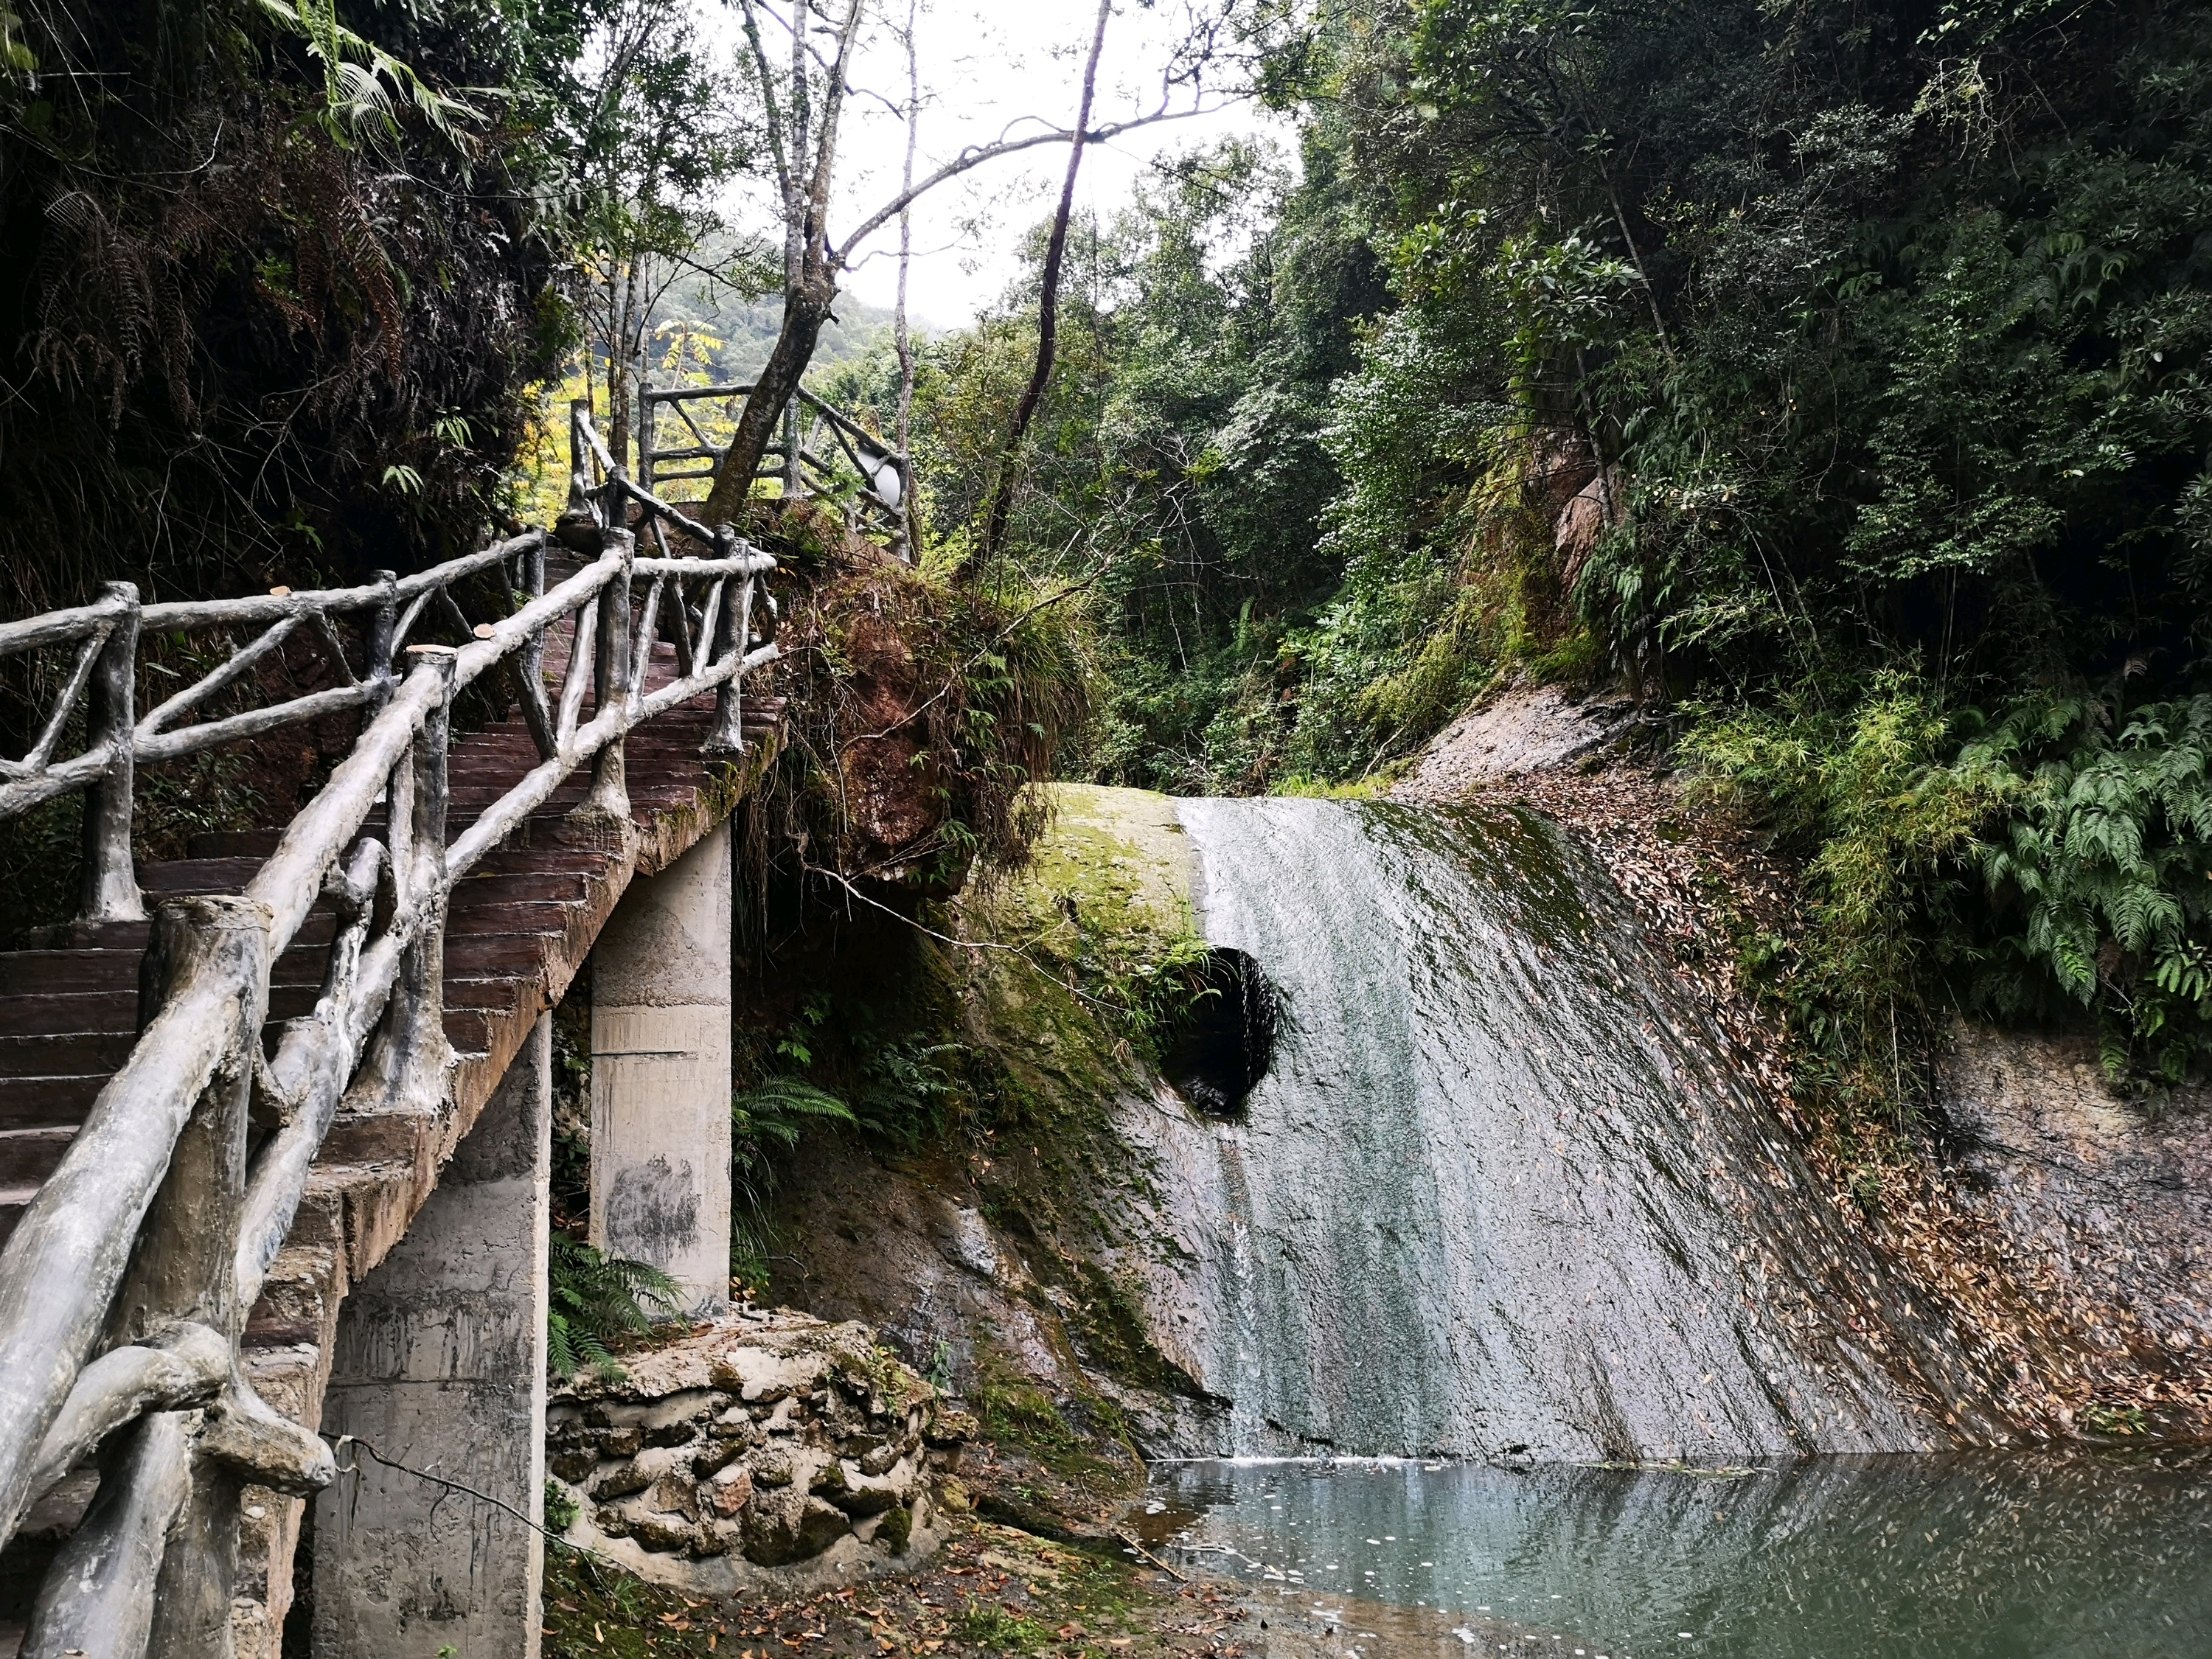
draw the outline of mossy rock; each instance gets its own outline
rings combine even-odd
[[[904,1553],[911,1540],[913,1526],[913,1515],[910,1508],[901,1504],[887,1510],[874,1535],[874,1541],[888,1554],[895,1556]]]

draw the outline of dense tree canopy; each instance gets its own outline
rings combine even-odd
[[[1247,789],[1381,775],[1484,689],[1512,674],[1620,683],[1661,712],[1711,785],[1745,793],[1804,857],[1812,933],[1765,944],[1771,981],[1821,1034],[1838,1096],[1887,1105],[1913,1087],[1866,1034],[1964,1001],[2012,1011],[2097,1010],[2116,1069],[2177,1077],[2206,1049],[2212,981],[2212,692],[2203,665],[2212,520],[2206,345],[2212,326],[2212,24],[2199,8],[2160,3],[1754,3],[1753,0],[1324,0],[1265,34],[1268,87],[1300,124],[1300,167],[1239,150],[1189,157],[1091,242],[1085,326],[1028,470],[1020,557],[1029,577],[1079,580],[1097,634],[1106,715],[1081,763],[1102,775],[1182,788]],[[942,529],[962,523],[1029,309],[1017,292],[1000,315],[937,346],[921,404]]]
[[[586,20],[583,5],[501,0],[351,5],[342,21],[325,0],[186,0],[148,7],[43,3],[24,5],[0,102],[0,226],[9,252],[0,308],[9,394],[0,409],[0,547],[19,610],[76,597],[91,581],[130,574],[167,592],[432,558],[477,536],[497,505],[526,411],[522,389],[552,363],[568,327],[556,300],[573,114],[570,70]]]
[[[2212,1030],[2212,693],[2204,663],[2211,582],[2212,17],[2176,0],[1268,0],[1223,11],[1267,96],[1295,123],[1296,154],[1232,142],[1163,165],[1130,208],[1069,238],[1055,369],[1018,455],[1002,453],[1036,349],[1037,283],[924,349],[913,414],[932,557],[940,573],[969,560],[994,480],[1012,480],[1005,549],[969,573],[1017,606],[1048,603],[1079,617],[1099,715],[1066,760],[1089,775],[1188,791],[1319,787],[1382,779],[1471,699],[1515,675],[1623,685],[1671,726],[1674,755],[1763,813],[1802,862],[1812,929],[1747,945],[1822,1050],[1838,1097],[1889,1107],[1911,1093],[1888,1032],[1925,1033],[1951,1005],[2100,1018],[2116,1071],[2170,1079],[2198,1066]],[[707,229],[771,242],[784,225],[719,225],[715,183],[784,129],[735,104],[689,37],[640,25],[662,0],[192,0],[138,9],[40,4],[8,26],[0,116],[9,395],[0,406],[0,547],[22,608],[76,596],[96,576],[207,587],[434,556],[497,517],[532,404],[590,314],[633,354],[665,309],[635,299],[631,242],[677,269]],[[887,346],[816,380],[894,429],[899,374]],[[661,46],[653,81],[609,72],[623,38]]]

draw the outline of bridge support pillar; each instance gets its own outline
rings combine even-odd
[[[606,1254],[649,1261],[674,1278],[692,1310],[722,1306],[727,1300],[731,1224],[731,830],[725,823],[659,875],[632,883],[592,949],[591,1240]]]
[[[538,1515],[544,1484],[552,1021],[541,1018],[403,1240],[349,1295],[340,1315],[323,1421],[325,1433],[358,1436],[387,1457]],[[338,1463],[358,1465],[314,1500],[312,1629],[313,1659],[434,1659],[441,1650],[537,1659],[540,1648],[543,1540],[509,1515],[443,1485],[384,1466],[356,1446],[340,1451]]]

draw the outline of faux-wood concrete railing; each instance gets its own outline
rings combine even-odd
[[[547,533],[533,532],[428,571],[351,589],[146,606],[120,584],[95,605],[0,627],[0,654],[75,646],[77,656],[56,706],[25,758],[0,765],[0,817],[77,789],[88,791],[82,921],[98,924],[143,916],[129,838],[134,769],[345,710],[362,711],[360,735],[240,896],[178,898],[159,908],[142,980],[143,1032],[0,1251],[0,1544],[14,1534],[33,1502],[102,1447],[100,1492],[45,1577],[22,1654],[32,1659],[81,1652],[196,1659],[228,1651],[240,1489],[249,1483],[299,1496],[330,1482],[332,1460],[322,1440],[259,1399],[240,1365],[244,1322],[291,1226],[313,1162],[343,1097],[368,1086],[395,1098],[440,1086],[447,1052],[442,1025],[442,925],[453,885],[589,763],[592,785],[577,816],[626,833],[623,735],[708,692],[718,698],[708,752],[739,748],[741,677],[777,654],[755,631],[757,585],[775,562],[723,531],[709,531],[629,482],[579,414],[572,501],[556,534],[592,562],[546,591]],[[446,757],[455,696],[504,663],[540,762],[447,844]],[[303,628],[322,635],[340,684],[247,712],[185,722]],[[339,928],[313,1012],[288,1023],[271,1056],[261,1039],[272,968],[320,899],[336,911]],[[213,672],[140,715],[139,635],[259,629]],[[630,503],[714,549],[710,557],[636,558]],[[471,624],[452,591],[464,578],[505,577],[509,613]],[[430,617],[445,617],[464,643],[406,645]],[[646,672],[664,638],[676,656],[674,678],[653,688]],[[567,667],[556,690],[547,684],[547,646],[566,632]],[[57,760],[78,707],[85,711],[79,752]],[[359,629],[357,672],[337,630],[342,620]]]

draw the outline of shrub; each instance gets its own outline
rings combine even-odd
[[[675,1315],[681,1304],[681,1290],[665,1273],[647,1262],[609,1256],[561,1231],[551,1234],[550,1256],[549,1359],[556,1374],[565,1379],[586,1365],[610,1380],[623,1373],[610,1346],[626,1335],[647,1334],[653,1325],[653,1309],[664,1316]]]

